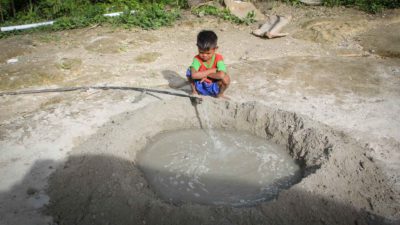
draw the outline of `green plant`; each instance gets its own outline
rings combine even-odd
[[[114,19],[114,24],[122,24],[126,27],[138,26],[144,29],[156,29],[162,26],[168,26],[172,24],[180,15],[178,10],[174,10],[166,11],[163,4],[145,4],[135,9],[135,13],[131,15],[130,11],[126,11],[123,15]]]
[[[253,11],[247,14],[245,18],[241,19],[230,13],[231,12],[227,9],[219,9],[213,6],[207,5],[204,5],[197,7],[192,10],[192,13],[199,16],[208,15],[212,15],[237,24],[244,24],[248,25],[254,22],[255,22],[255,14]]]
[[[341,5],[346,6],[354,6],[360,9],[368,12],[373,13],[381,12],[383,9],[388,8],[399,8],[400,6],[400,1],[398,0],[324,0],[324,4],[327,6],[337,6]]]
[[[56,20],[53,26],[42,27],[24,31],[7,32],[7,33],[0,32],[0,38],[11,35],[16,34],[33,32],[39,30],[61,30],[85,27],[94,24],[110,23],[117,26],[128,27],[137,26],[146,29],[156,29],[162,26],[167,26],[172,24],[180,15],[179,9],[187,6],[187,0],[92,0],[41,0],[31,1],[15,0],[16,6],[12,9],[18,9],[16,15],[13,15],[10,7],[14,0],[0,0],[0,18],[1,26],[5,26],[45,21],[48,20]],[[122,16],[110,18],[102,16],[104,13],[123,11]],[[135,13],[131,14],[132,9]]]

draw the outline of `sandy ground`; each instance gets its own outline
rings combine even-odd
[[[63,32],[22,35],[0,40],[0,90],[4,91],[89,85],[130,86],[169,89],[184,93],[189,90],[183,73],[196,53],[195,36],[202,29],[214,29],[219,37],[219,52],[224,55],[233,82],[226,94],[232,98],[232,102],[242,103],[255,102],[266,107],[292,112],[323,124],[351,139],[352,145],[361,146],[340,153],[336,158],[345,161],[346,157],[365,155],[373,159],[371,165],[364,164],[379,171],[380,178],[369,184],[386,194],[370,196],[371,192],[363,199],[357,198],[355,211],[360,211],[366,204],[373,205],[366,211],[380,217],[372,221],[378,223],[396,223],[400,218],[400,177],[400,79],[399,38],[400,20],[399,11],[388,11],[381,15],[372,16],[351,9],[314,7],[294,8],[276,4],[272,9],[263,4],[260,9],[269,14],[291,14],[294,20],[285,28],[290,35],[283,38],[268,40],[255,37],[249,33],[258,26],[235,25],[209,17],[197,18],[186,13],[175,26],[154,31],[124,30],[107,27],[94,27]],[[108,91],[90,90],[82,92],[54,93],[0,97],[0,224],[52,224],[53,218],[43,211],[51,196],[60,196],[60,193],[49,195],[49,177],[69,165],[78,165],[82,158],[79,154],[94,153],[92,147],[86,148],[89,142],[94,147],[97,142],[103,144],[100,132],[115,127],[114,120],[124,125],[123,114],[139,112],[144,116],[123,130],[140,135],[141,130],[151,125],[150,134],[162,128],[149,120],[159,121],[166,109],[162,107],[148,107],[154,104],[168,104],[172,96],[156,94],[152,95],[129,91]],[[287,221],[264,220],[272,217],[253,208],[239,215],[255,215],[256,221],[245,221],[233,216],[228,221],[218,220],[221,224],[261,224],[265,221],[272,223],[291,224]],[[210,215],[208,211],[198,206],[186,206],[185,210],[175,216],[191,221],[185,212],[196,212],[200,215]],[[53,219],[60,224],[71,223],[68,216],[49,210],[59,217]],[[69,189],[67,184],[75,179],[72,175],[70,180],[54,181],[53,187]],[[345,224],[353,218],[349,215],[348,220],[336,222],[329,221],[308,221],[308,224]],[[134,162],[134,155],[117,153],[118,157],[126,159],[121,164]],[[317,182],[306,181],[293,188],[308,187],[313,191]],[[276,206],[285,207],[285,198],[281,202],[261,206],[267,211]],[[91,224],[92,220],[72,218],[73,223]],[[138,193],[154,198],[149,190],[141,190],[138,186]],[[233,210],[226,214],[235,215],[236,209],[222,208],[214,212]],[[177,115],[181,115],[184,107],[174,109]],[[153,209],[153,216],[166,211]],[[335,186],[325,191],[337,191],[341,186]],[[88,208],[82,207],[74,210],[88,210],[87,214],[93,216]],[[352,166],[345,163],[339,167],[345,169]],[[384,185],[373,186],[381,180],[385,180]],[[17,63],[6,63],[10,59],[18,59]],[[113,220],[110,224],[125,224]],[[343,194],[338,200],[349,197]],[[384,211],[385,203],[390,210]],[[81,193],[92,193],[83,189]],[[281,196],[291,196],[290,192]],[[308,179],[321,179],[317,176]]]

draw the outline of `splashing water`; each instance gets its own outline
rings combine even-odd
[[[193,129],[169,132],[157,135],[152,143],[138,155],[138,162],[151,186],[164,200],[175,203],[186,202],[191,202],[205,204],[242,206],[253,205],[259,202],[274,198],[281,189],[287,188],[300,179],[299,168],[283,148],[258,137],[253,136],[247,133],[209,129],[205,132],[199,129]]]
[[[207,104],[206,102],[200,107],[198,107],[199,110],[201,115],[202,115],[203,120],[204,121],[206,126],[202,128],[208,135],[214,147],[214,149],[218,149],[222,152],[227,150],[223,145],[218,136],[218,133],[214,132],[212,124],[210,121],[210,117],[207,108]]]

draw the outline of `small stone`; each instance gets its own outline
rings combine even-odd
[[[26,193],[29,195],[33,195],[39,191],[35,188],[31,187],[30,187],[28,188]]]
[[[7,59],[7,64],[14,64],[18,62],[18,59],[17,58],[13,58],[8,60]]]

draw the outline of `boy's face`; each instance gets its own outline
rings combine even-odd
[[[208,49],[208,50],[198,48],[199,53],[199,57],[204,61],[207,61],[211,59],[215,52],[215,51],[217,48]]]

